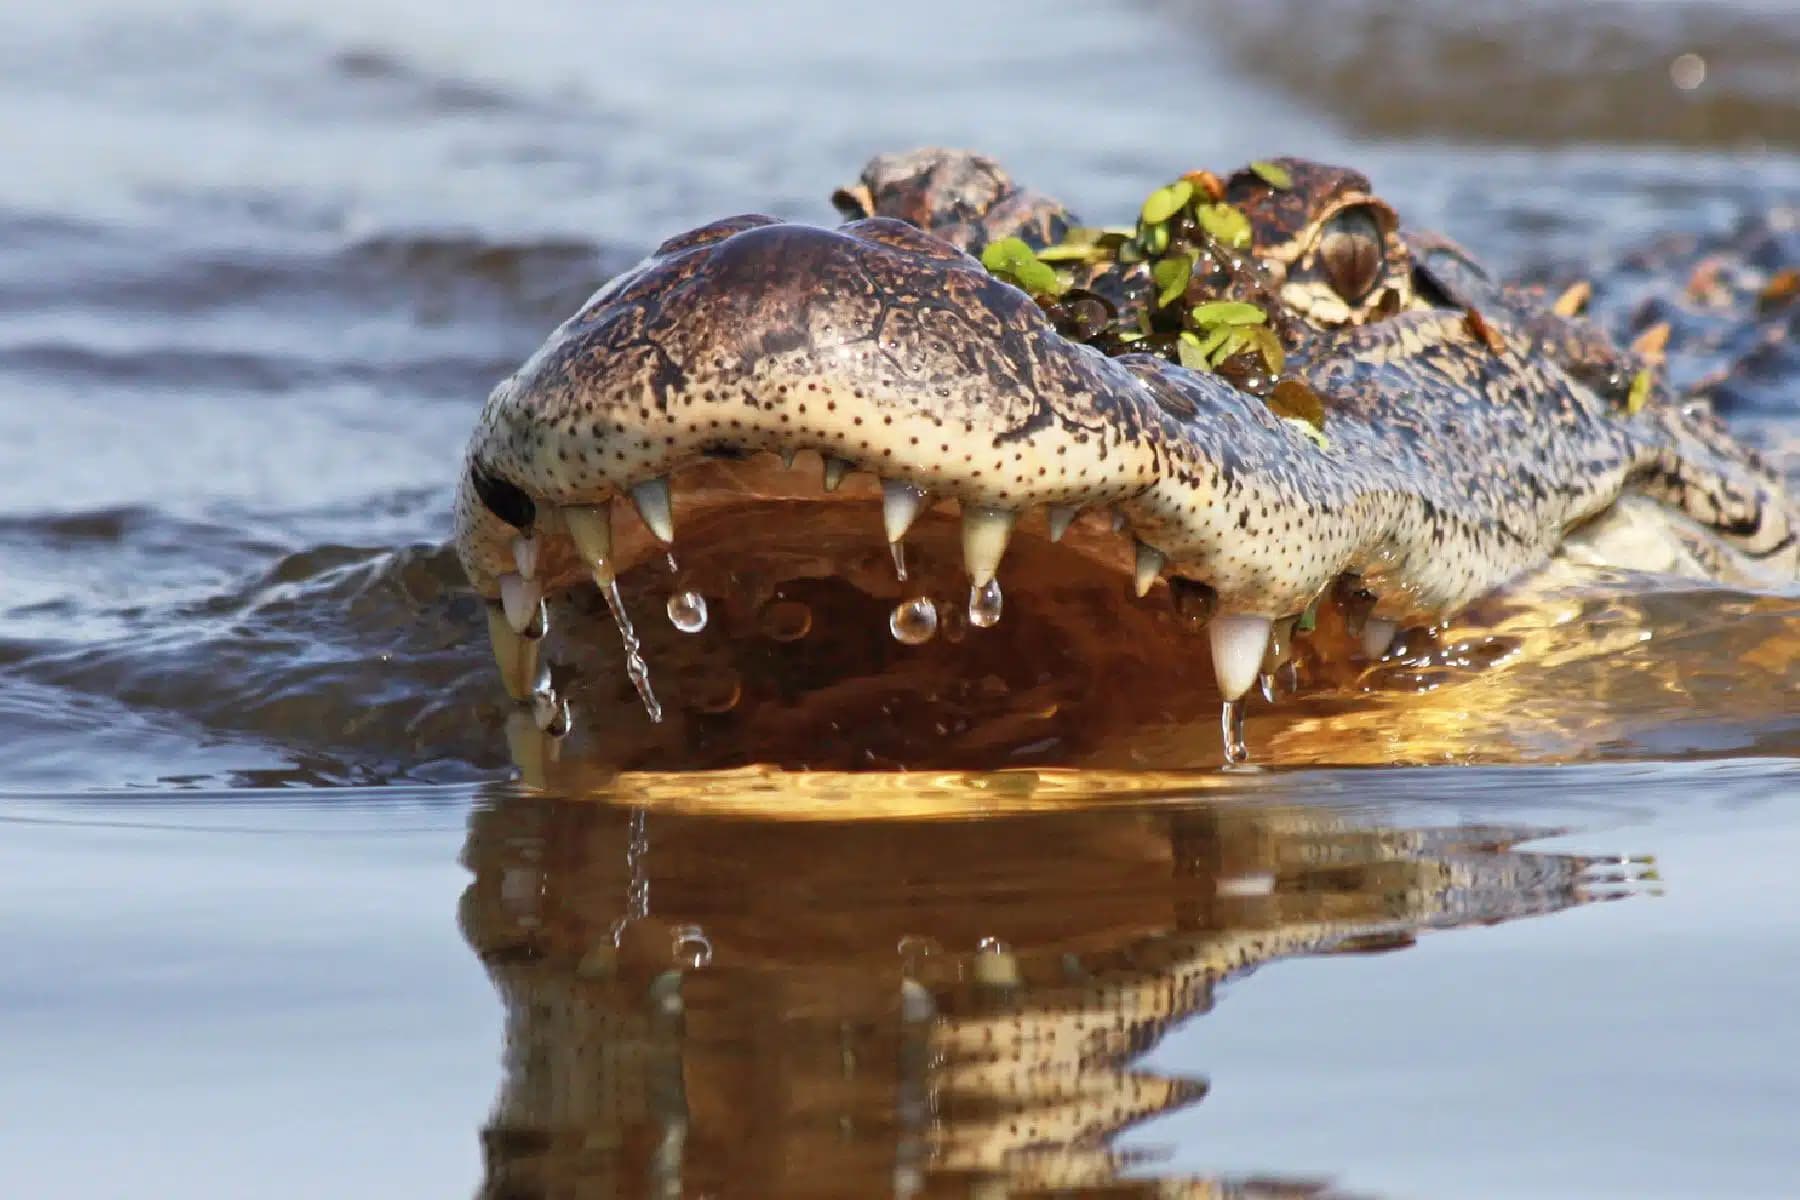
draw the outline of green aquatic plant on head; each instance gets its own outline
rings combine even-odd
[[[1208,172],[1192,172],[1153,190],[1142,203],[1133,226],[1071,226],[1060,241],[1036,251],[1017,237],[995,240],[981,255],[986,269],[1039,299],[1063,334],[1110,354],[1151,353],[1191,370],[1218,373],[1238,387],[1272,403],[1275,386],[1285,382],[1286,352],[1276,298],[1251,253],[1255,232],[1245,212],[1224,201],[1224,185]],[[1304,426],[1313,439],[1323,445],[1323,408],[1303,382],[1294,380],[1313,403],[1279,414]],[[1279,164],[1259,161],[1249,169],[1278,191],[1293,186],[1289,172]],[[1285,391],[1287,409],[1296,408],[1295,389]]]

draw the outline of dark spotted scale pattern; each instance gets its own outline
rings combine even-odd
[[[967,504],[1023,511],[1049,504],[1117,508],[1133,535],[1165,555],[1167,573],[1211,585],[1223,612],[1294,615],[1344,573],[1362,576],[1384,618],[1433,618],[1548,560],[1567,532],[1634,489],[1665,503],[1726,547],[1717,561],[1784,581],[1796,574],[1795,516],[1775,477],[1710,418],[1661,393],[1635,415],[1600,380],[1629,376],[1637,360],[1485,278],[1446,243],[1427,241],[1416,263],[1400,236],[1389,239],[1383,264],[1397,297],[1379,310],[1300,319],[1288,365],[1326,401],[1325,447],[1222,378],[1141,354],[1111,358],[1060,335],[1033,299],[992,277],[966,252],[1000,227],[1049,231],[1071,218],[1052,202],[1014,188],[987,160],[952,171],[927,155],[877,161],[843,208],[907,212],[914,224],[878,214],[832,230],[739,216],[681,235],[602,290],[489,398],[469,449],[484,478],[517,485],[543,509],[600,502],[709,454],[810,449]],[[1325,181],[1323,197],[1261,197],[1257,236],[1283,239],[1270,267],[1278,276],[1306,260],[1306,222],[1365,196],[1360,176],[1283,161],[1297,176]],[[492,595],[517,530],[492,516],[465,473],[458,509],[457,546],[476,586]]]

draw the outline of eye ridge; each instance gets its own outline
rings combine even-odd
[[[479,460],[471,463],[470,474],[472,486],[484,505],[499,519],[518,529],[527,529],[535,522],[536,504],[523,489],[493,473]]]
[[[1320,236],[1317,259],[1331,287],[1346,303],[1357,304],[1367,297],[1381,279],[1386,269],[1386,248],[1381,226],[1367,206],[1354,206],[1335,213],[1325,224]]]

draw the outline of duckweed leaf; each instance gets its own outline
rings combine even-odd
[[[1237,208],[1224,204],[1208,204],[1197,209],[1197,217],[1202,227],[1208,234],[1231,248],[1240,249],[1248,248],[1252,240],[1252,231],[1248,219]]]
[[[1179,336],[1177,351],[1180,365],[1191,370],[1209,370],[1209,364],[1200,338],[1192,331],[1182,330]]]
[[[1651,372],[1647,369],[1640,369],[1633,377],[1626,401],[1626,413],[1634,415],[1643,409],[1649,398],[1652,384]]]
[[[1036,257],[1041,263],[1075,262],[1090,262],[1102,260],[1106,255],[1105,249],[1097,244],[1087,243],[1074,243],[1066,241],[1055,245],[1049,246],[1037,252]]]
[[[1322,402],[1310,386],[1298,379],[1292,377],[1279,380],[1266,399],[1267,406],[1280,417],[1304,423],[1316,431],[1322,431],[1325,420],[1325,412]]]
[[[1189,254],[1159,260],[1152,269],[1152,277],[1158,289],[1157,307],[1165,307],[1183,295],[1188,287],[1194,260]]]
[[[1218,353],[1231,338],[1233,331],[1230,327],[1220,327],[1214,329],[1203,338],[1199,339],[1196,351],[1210,366],[1228,356]]]
[[[1168,220],[1182,210],[1193,197],[1193,184],[1183,179],[1150,193],[1142,208],[1141,217],[1146,225],[1157,225]]]
[[[1014,273],[1021,262],[1035,258],[1033,251],[1021,238],[1007,237],[990,242],[981,252],[981,262],[991,272]]]
[[[1279,375],[1285,364],[1285,350],[1277,334],[1265,325],[1253,327],[1248,331],[1254,341],[1271,373]]]
[[[989,244],[982,252],[981,261],[988,270],[997,275],[1008,277],[1023,290],[1034,295],[1058,295],[1063,289],[1063,284],[1052,268],[1040,260],[1027,244],[1017,237],[1007,237]]]
[[[1250,162],[1249,169],[1275,190],[1286,190],[1292,187],[1291,174],[1279,164],[1264,160]]]
[[[1247,302],[1222,300],[1203,303],[1194,307],[1190,315],[1195,324],[1203,326],[1238,326],[1260,324],[1266,321],[1266,315],[1261,308]]]
[[[1295,626],[1296,632],[1305,633],[1315,632],[1317,620],[1318,599],[1315,598],[1300,615]]]

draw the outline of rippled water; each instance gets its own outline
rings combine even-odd
[[[1251,741],[1294,769],[1249,776],[1131,771],[1194,735],[1183,713],[1139,721],[1130,754],[1087,756],[1090,773],[1050,771],[1075,733],[1012,772],[899,776],[649,775],[542,796],[515,791],[480,613],[441,546],[456,460],[481,396],[600,281],[675,229],[733,210],[829,220],[827,196],[873,152],[935,141],[978,146],[1087,212],[1121,211],[1175,169],[1286,151],[1357,163],[1404,209],[1504,267],[1556,279],[1595,269],[1612,319],[1668,301],[1667,263],[1800,192],[1793,14],[1782,4],[1540,3],[1491,21],[1478,5],[1099,3],[1053,16],[1015,0],[864,13],[840,4],[473,7],[81,0],[16,16],[0,41],[0,891],[9,954],[0,973],[0,1165],[19,1194],[645,1194],[1000,1194],[1127,1175],[1263,1195],[1601,1195],[1789,1194],[1800,1034],[1783,988],[1800,961],[1788,871],[1800,761],[1797,599],[1626,578],[1555,579],[1470,617],[1470,634],[1525,646],[1516,669],[1441,681],[1376,677],[1250,721]],[[1724,400],[1747,434],[1777,448],[1797,434],[1794,349],[1781,343]],[[652,662],[681,634],[649,621]],[[999,629],[1032,619],[1015,587]]]

